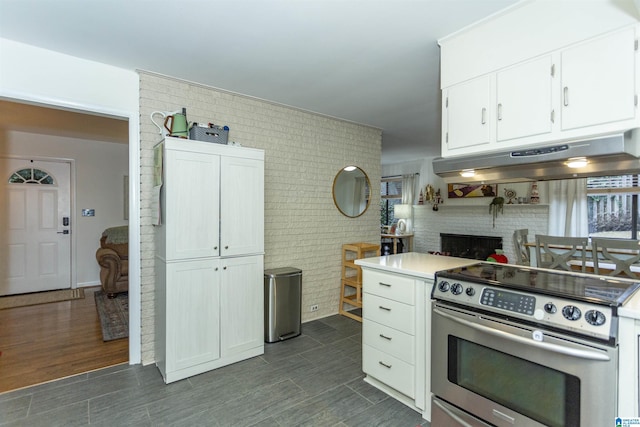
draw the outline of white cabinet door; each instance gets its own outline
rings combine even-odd
[[[184,261],[167,264],[166,299],[166,324],[167,372],[171,372],[181,369],[188,368],[220,358],[220,342],[219,338],[220,322],[219,316],[220,294],[220,273],[217,260],[208,260]]]
[[[222,356],[227,357],[264,345],[264,285],[263,258],[261,255],[220,259],[222,276],[221,287],[221,302],[220,306],[221,324],[221,338]]]
[[[453,86],[447,89],[443,101],[445,109],[443,119],[447,125],[442,129],[446,129],[443,139],[443,153],[467,147],[489,144],[491,134],[490,125],[493,119],[493,114],[491,108],[491,82],[489,76],[483,76],[476,79]]]
[[[497,127],[496,136],[498,141],[503,141],[548,133],[552,132],[552,56],[546,56],[499,72],[496,77],[497,101],[496,111]]]
[[[635,28],[629,28],[562,51],[561,56],[562,90],[562,130],[566,130],[633,119],[635,115]]]
[[[220,156],[195,152],[174,150],[166,150],[165,157],[165,177],[164,188],[166,192],[166,219],[166,242],[167,260],[173,260],[219,256],[219,192],[218,187],[220,172]]]
[[[223,156],[221,160],[221,181],[220,185],[221,201],[221,223],[220,256],[228,256],[262,253],[264,249],[264,164],[262,160]]]

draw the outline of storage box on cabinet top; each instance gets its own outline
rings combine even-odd
[[[223,129],[215,127],[208,127],[192,126],[189,132],[189,139],[201,141],[208,142],[223,144],[228,144],[228,130]]]

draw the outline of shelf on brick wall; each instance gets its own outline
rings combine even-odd
[[[471,205],[463,204],[465,205],[453,204],[438,204],[438,210],[456,208],[454,209],[475,208],[488,208],[489,203],[485,204],[479,205]],[[549,204],[506,204],[502,205],[506,208],[523,207],[548,207]],[[432,209],[432,205],[424,204],[426,205],[414,205],[414,208],[425,208]]]

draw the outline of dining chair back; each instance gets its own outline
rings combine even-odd
[[[636,240],[605,238],[592,238],[592,243],[593,253],[598,255],[593,257],[594,267],[594,273],[599,274],[613,276],[624,276],[636,279],[640,278],[640,241]],[[634,272],[632,266],[638,267]]]
[[[586,272],[586,250],[588,243],[588,237],[572,237],[541,235],[536,235],[536,258],[538,267],[571,271],[578,270],[582,272]]]
[[[529,266],[531,263],[530,249],[528,246],[524,246],[528,243],[528,229],[516,229],[513,234],[513,241],[516,257],[516,264]]]

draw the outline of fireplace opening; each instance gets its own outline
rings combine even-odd
[[[502,249],[503,238],[499,237],[440,233],[441,243],[441,252],[448,255],[458,257],[481,260],[485,260],[491,255],[495,253],[496,249]]]

